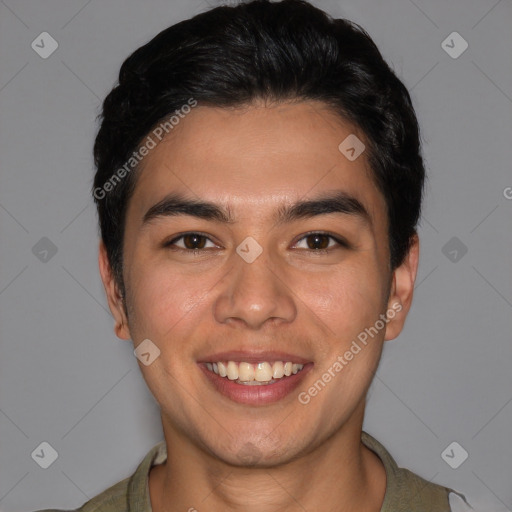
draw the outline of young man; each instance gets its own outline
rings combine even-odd
[[[219,7],[168,28],[131,55],[122,65],[118,84],[106,98],[94,150],[97,171],[93,190],[101,225],[100,270],[118,337],[132,340],[144,379],[160,406],[165,440],[151,450],[133,475],[81,506],[80,511],[242,511],[247,512],[294,511],[443,512],[463,496],[400,468],[377,439],[362,431],[366,395],[381,356],[383,342],[399,336],[411,305],[420,249],[416,229],[420,212],[424,175],[418,125],[408,92],[386,64],[365,30],[345,19],[334,20],[305,1],[289,0],[273,3],[259,0],[233,7]]]

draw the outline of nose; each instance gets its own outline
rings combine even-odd
[[[214,306],[214,316],[219,323],[228,324],[241,324],[248,328],[256,330],[261,328],[267,323],[290,323],[296,318],[297,310],[292,291],[283,274],[274,265],[270,266],[267,258],[262,255],[250,264],[236,255],[235,265],[225,278],[225,287],[216,299]]]

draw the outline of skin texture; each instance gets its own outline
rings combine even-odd
[[[164,433],[169,452],[167,463],[154,467],[149,477],[153,511],[190,510],[263,512],[316,510],[379,511],[384,498],[386,479],[381,461],[360,442],[365,403],[365,397],[381,355],[383,341],[395,338],[401,331],[411,303],[418,262],[419,243],[416,237],[403,264],[392,272],[389,266],[388,230],[385,200],[372,181],[365,153],[351,163],[337,147],[352,132],[364,141],[364,135],[320,103],[309,101],[269,105],[261,102],[244,108],[228,109],[198,106],[145,158],[127,212],[124,251],[125,310],[102,243],[98,263],[119,338],[133,340],[135,347],[147,337],[162,351],[149,367],[138,362],[147,385],[160,405]],[[253,350],[280,350],[306,358],[315,364],[295,391],[276,403],[258,407],[235,403],[215,390],[196,363],[214,351]],[[358,199],[369,212],[369,223],[357,215],[333,213],[276,225],[272,216],[279,205],[316,197],[339,189]],[[227,207],[235,220],[231,224],[185,216],[159,217],[143,224],[146,211],[170,192],[180,192],[190,198],[211,201]],[[297,394],[308,389],[348,350],[353,340],[394,305],[402,307],[379,333],[306,406],[298,401]],[[235,252],[238,245],[250,235],[264,250],[254,262],[248,264]],[[199,252],[187,251],[184,238],[175,241],[174,249],[163,245],[188,231],[207,235]],[[328,253],[318,253],[306,234],[310,232],[327,232],[349,242],[346,248],[329,238],[320,240]],[[239,456],[249,442],[258,456],[247,464]]]

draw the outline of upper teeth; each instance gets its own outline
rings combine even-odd
[[[262,382],[266,382],[273,379],[277,379],[294,374],[303,369],[303,364],[288,362],[277,361],[273,363],[267,362],[261,362],[255,365],[245,362],[237,362],[233,361],[223,362],[219,362],[213,363],[206,363],[207,368],[222,377],[226,377],[230,380],[238,380],[242,382],[249,382],[253,381]]]

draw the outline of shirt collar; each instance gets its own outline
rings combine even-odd
[[[149,489],[149,475],[150,471],[153,466],[161,464],[167,460],[167,451],[165,441],[162,441],[154,446],[144,458],[137,468],[135,472],[130,479],[128,486],[128,512],[152,512]]]

